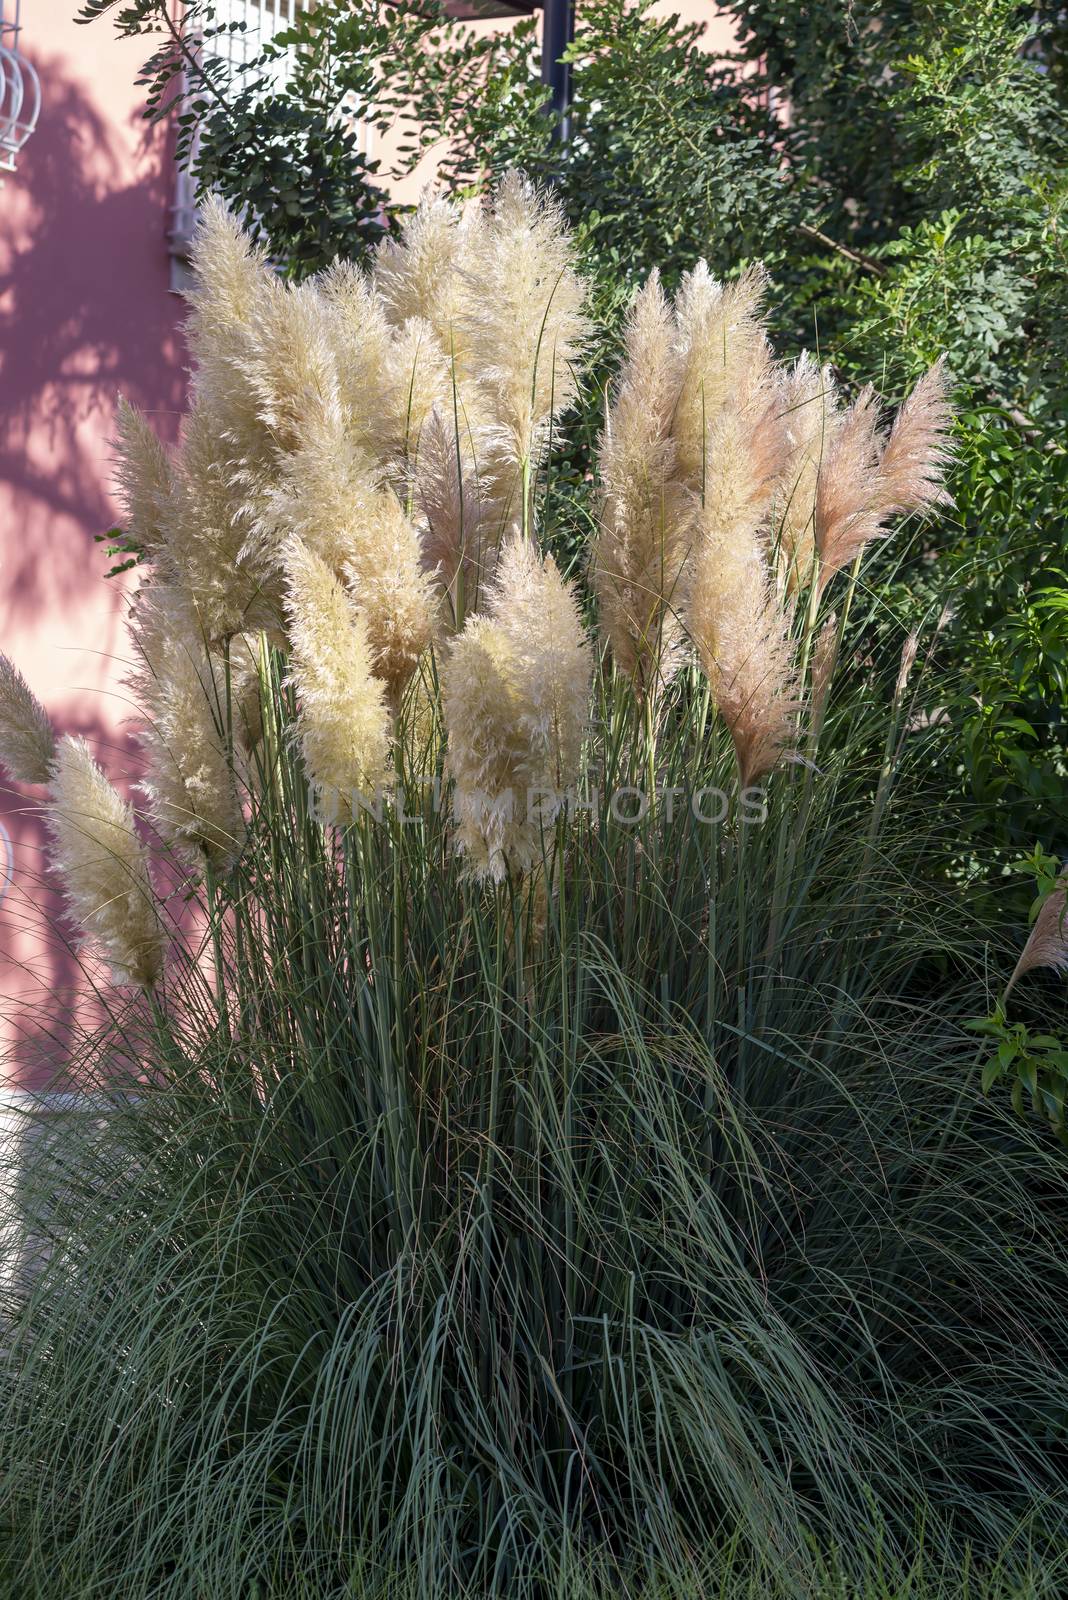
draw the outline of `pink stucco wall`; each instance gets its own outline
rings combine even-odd
[[[92,537],[112,525],[117,511],[109,487],[115,398],[122,391],[152,414],[163,436],[174,437],[185,387],[178,325],[182,304],[168,289],[167,221],[173,194],[173,170],[167,136],[141,122],[142,93],[133,80],[146,53],[143,42],[117,41],[108,18],[84,28],[73,23],[74,0],[25,0],[21,48],[39,72],[43,96],[39,125],[0,194],[0,642],[64,728],[86,734],[117,777],[132,765],[121,686],[123,590],[102,580],[106,557]],[[35,792],[0,793],[0,815],[14,842],[14,880],[0,907],[0,1084],[39,1082],[48,1062],[63,1059],[63,1009],[75,994],[77,974],[54,931],[55,902],[40,886],[41,827],[31,809]]]

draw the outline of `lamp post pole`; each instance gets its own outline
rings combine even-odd
[[[542,81],[551,91],[554,142],[563,144],[567,142],[570,134],[570,66],[561,58],[574,37],[574,0],[543,0]]]

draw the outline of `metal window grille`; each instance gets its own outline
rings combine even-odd
[[[0,172],[15,170],[17,156],[36,126],[40,108],[40,86],[38,76],[32,64],[23,57],[18,47],[20,31],[20,0],[14,0],[13,14],[10,1],[0,0]]]
[[[255,58],[272,39],[291,25],[298,13],[309,9],[314,0],[214,0],[214,28],[224,29],[201,41],[200,48],[205,59],[224,62],[228,68],[236,69]],[[189,279],[185,265],[197,216],[194,184],[189,165],[195,157],[195,139],[189,162],[180,164],[177,171],[171,235],[171,249],[174,265],[172,272],[172,288],[181,290]],[[268,70],[279,85],[284,84],[292,70],[292,51],[281,53]],[[243,23],[243,28],[230,26]]]

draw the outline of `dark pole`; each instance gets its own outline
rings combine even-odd
[[[570,67],[561,58],[574,36],[574,0],[543,0],[542,81],[551,91],[554,142],[567,143],[570,131]]]

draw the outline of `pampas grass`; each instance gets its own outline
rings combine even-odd
[[[1004,992],[1003,1001],[1021,977],[1031,970],[1046,968],[1059,972],[1068,971],[1068,923],[1065,916],[1068,911],[1068,869],[1064,870],[1041,906],[1029,936],[1021,952]]]
[[[308,774],[320,799],[323,812],[332,821],[351,820],[361,796],[369,800],[385,782],[390,742],[390,726],[384,686],[374,673],[374,659],[365,620],[326,564],[293,537],[283,551],[292,678],[299,706],[296,728]]]
[[[131,620],[131,637],[136,659],[131,684],[145,717],[140,737],[146,760],[146,774],[141,787],[160,838],[197,865],[204,860],[219,868],[235,859],[246,831],[231,735],[235,719],[233,689],[224,658],[209,651],[196,616],[180,594],[164,585],[155,585],[139,596]],[[255,720],[255,715],[246,713],[239,721]]]
[[[55,748],[55,733],[49,716],[16,667],[5,655],[0,654],[0,765],[14,781],[38,785],[49,783]]]
[[[498,571],[487,597],[485,614],[471,619],[452,647],[445,671],[443,697],[449,771],[455,784],[454,804],[458,844],[475,876],[500,881],[510,873],[528,874],[544,856],[543,833],[579,776],[582,742],[587,722],[592,653],[581,623],[574,591],[563,582],[551,557],[539,558],[529,543],[514,535],[503,551]]]
[[[828,617],[822,593],[895,517],[936,503],[947,458],[942,377],[930,379],[888,433],[873,393],[844,408],[812,361],[778,364],[760,321],[761,273],[720,285],[699,265],[670,302],[655,278],[636,295],[599,455],[592,598],[541,549],[539,470],[580,389],[586,310],[571,247],[553,203],[516,176],[471,220],[429,201],[367,274],[343,265],[295,289],[277,282],[225,213],[210,209],[197,249],[192,410],[165,474],[140,424],[124,426],[125,471],[146,557],[131,615],[156,860],[151,875],[134,816],[76,740],[61,745],[52,798],[58,867],[83,927],[137,990],[71,1045],[72,1068],[96,1079],[105,1110],[79,1139],[49,1145],[19,1204],[48,1245],[36,1284],[10,1296],[0,1386],[13,1569],[28,1594],[337,1596],[407,1584],[423,1598],[564,1595],[578,1572],[600,1596],[716,1563],[725,1544],[787,1594],[819,1593],[827,1549],[851,1576],[909,1559],[918,1523],[947,1572],[995,1555],[1024,1528],[1056,1542],[1068,1524],[1057,1417],[1066,1387],[1064,1173],[1030,1133],[967,1098],[965,1017],[982,982],[967,905],[925,871],[932,830],[909,835],[900,796],[930,781],[933,729],[913,728],[882,654],[859,683],[853,658],[872,630],[858,580]],[[46,770],[51,747],[28,689],[8,673],[8,741],[23,772]],[[163,961],[152,878],[191,903]],[[120,1064],[135,1076],[136,1105],[114,1086]]]
[[[163,957],[162,932],[145,850],[137,834],[132,810],[109,782],[81,739],[65,735],[58,743],[54,762],[47,819],[52,841],[52,864],[65,892],[69,915],[80,934],[98,946],[110,963],[114,982],[151,988],[161,976]]]
[[[677,447],[671,431],[680,396],[683,367],[674,344],[678,328],[656,271],[638,293],[624,332],[624,355],[617,390],[609,410],[599,453],[602,498],[597,533],[591,550],[591,574],[601,625],[618,666],[642,686],[669,682],[685,657],[681,582],[695,534],[695,509],[677,471]]]

